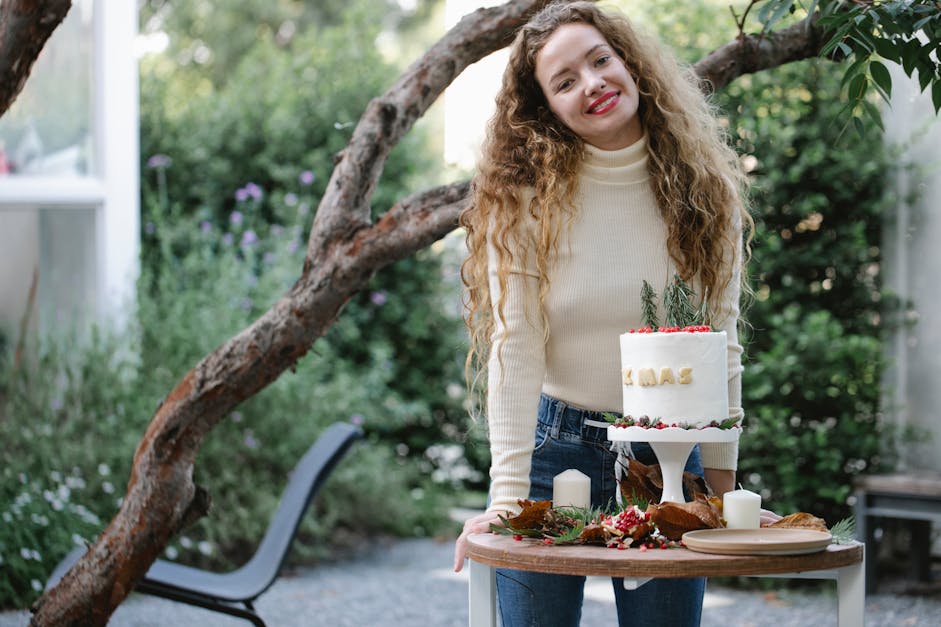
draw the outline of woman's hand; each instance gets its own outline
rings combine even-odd
[[[488,511],[473,517],[465,521],[462,532],[458,538],[455,545],[454,562],[454,571],[459,572],[462,570],[467,549],[467,538],[470,534],[490,532],[490,524],[502,525],[497,512],[490,512]]]

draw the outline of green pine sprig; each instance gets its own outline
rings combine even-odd
[[[642,317],[644,325],[654,330],[659,329],[659,322],[657,314],[657,294],[646,280],[644,280],[641,291],[642,311]]]
[[[855,539],[856,534],[855,529],[855,519],[851,516],[840,521],[833,526],[830,531],[833,543],[840,544],[847,544],[852,543]]]

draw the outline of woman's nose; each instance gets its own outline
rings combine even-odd
[[[586,93],[589,95],[599,92],[605,88],[605,81],[603,77],[596,74],[591,74],[585,82],[586,88]]]

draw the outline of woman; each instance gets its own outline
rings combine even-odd
[[[741,351],[737,335],[742,257],[742,223],[751,223],[742,203],[743,174],[695,80],[655,42],[634,31],[626,18],[604,12],[591,3],[550,4],[522,27],[513,44],[474,184],[474,201],[461,217],[470,251],[461,271],[467,288],[466,319],[472,335],[468,366],[474,389],[486,378],[486,407],[492,455],[490,497],[488,511],[467,521],[455,548],[455,571],[462,568],[468,534],[485,532],[505,514],[519,512],[518,499],[551,500],[553,476],[571,467],[592,477],[592,506],[608,506],[615,496],[614,459],[608,450],[602,412],[621,412],[619,333],[642,325],[640,292],[643,281],[662,286],[677,272],[708,301],[712,327],[728,332],[730,417],[740,417]],[[503,625],[578,625],[584,578],[499,570],[497,584]],[[614,580],[619,624],[699,625],[704,579],[663,580],[626,592],[620,580]],[[718,494],[733,489],[737,443],[697,446],[687,464]],[[644,463],[656,463],[648,445],[634,444],[633,454]]]

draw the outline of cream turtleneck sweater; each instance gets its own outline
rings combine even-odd
[[[550,288],[545,299],[545,324],[536,304],[537,276],[533,260],[515,257],[508,280],[503,322],[495,312],[495,329],[489,366],[487,410],[492,457],[489,510],[519,512],[517,500],[529,495],[529,478],[540,392],[581,408],[621,413],[619,334],[642,325],[640,293],[645,279],[660,293],[676,270],[666,250],[666,227],[658,209],[647,170],[648,156],[646,138],[618,151],[604,151],[588,145],[580,174],[576,203],[579,210],[570,228],[563,235],[556,260],[550,266]],[[727,331],[728,343],[730,416],[741,417],[741,352],[736,330],[740,275],[736,268],[721,311],[714,313],[715,327]],[[735,469],[737,464],[737,444],[701,444],[704,468]],[[497,278],[495,249],[489,248],[491,298],[498,303],[500,287]]]

